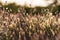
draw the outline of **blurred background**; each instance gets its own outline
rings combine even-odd
[[[0,40],[60,40],[60,0],[0,0]]]

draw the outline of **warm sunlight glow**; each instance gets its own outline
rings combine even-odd
[[[15,2],[20,5],[22,5],[22,6],[26,4],[28,6],[32,5],[31,6],[31,7],[40,6],[41,6],[45,7],[54,2],[54,0],[3,0],[2,1],[4,4],[5,2],[6,1],[8,2],[6,3]]]

